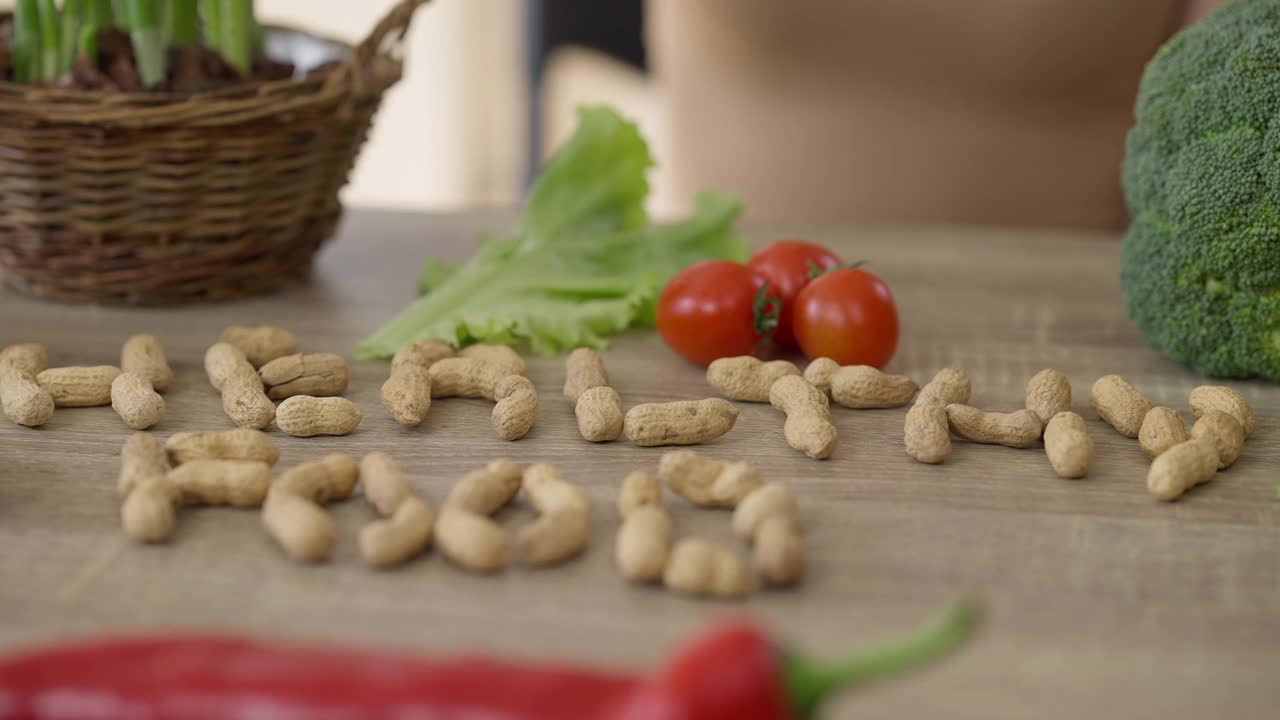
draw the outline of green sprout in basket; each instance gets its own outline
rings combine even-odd
[[[114,28],[128,34],[139,79],[144,88],[153,89],[163,85],[169,75],[170,49],[191,47],[198,44],[218,53],[243,77],[251,76],[253,56],[262,51],[263,35],[256,18],[253,0],[63,0],[60,10],[56,0],[17,0],[13,20],[13,37],[10,48],[13,82],[32,84],[56,83],[73,70],[78,57],[84,57],[91,66],[98,65],[98,32]]]

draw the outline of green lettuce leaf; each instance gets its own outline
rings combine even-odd
[[[687,265],[710,258],[745,260],[748,245],[732,228],[742,209],[739,201],[707,193],[698,196],[690,218],[665,226],[650,226],[643,205],[649,189],[645,174],[653,162],[637,128],[607,108],[582,109],[577,134],[554,156],[531,191],[523,216],[513,234],[484,239],[474,256],[459,267],[429,259],[417,286],[424,294],[357,347],[356,356],[363,359],[388,358],[405,345],[427,338],[440,338],[460,347],[473,342],[527,345],[535,352],[548,355],[583,346],[604,348],[608,337],[638,323],[652,324],[656,299],[665,282]]]
[[[553,354],[577,347],[606,347],[608,337],[638,322],[652,324],[656,297],[665,283],[684,266],[709,258],[745,259],[747,243],[731,229],[742,208],[739,201],[705,193],[697,198],[693,214],[682,222],[601,236],[566,236],[561,241],[520,248],[518,237],[507,240],[514,248],[493,246],[484,249],[426,295],[416,300],[357,348],[357,358],[388,358],[405,345],[425,338],[440,338],[460,347],[473,342],[528,345],[538,354]]]
[[[436,258],[428,258],[417,282],[417,287],[419,294],[427,294],[440,286],[456,273],[458,266],[453,264],[447,263]]]

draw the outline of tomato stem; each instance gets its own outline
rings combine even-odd
[[[767,281],[761,285],[753,301],[753,330],[759,338],[756,347],[756,352],[762,352],[772,346],[775,332],[781,313],[781,301],[769,294],[770,285]]]
[[[865,260],[861,260],[848,264],[839,264],[829,268],[824,268],[820,266],[815,262],[811,260],[807,262],[807,276],[810,281],[839,270],[846,269],[859,269],[865,265],[870,264]]]

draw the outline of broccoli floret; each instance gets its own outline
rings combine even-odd
[[[1280,0],[1235,0],[1172,38],[1147,65],[1136,104],[1136,123],[1128,136],[1123,182],[1132,222],[1123,244],[1121,283],[1130,317],[1155,349],[1205,375],[1236,378],[1261,377],[1280,382]]]

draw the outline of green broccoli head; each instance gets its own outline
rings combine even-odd
[[[1136,106],[1136,123],[1128,137],[1123,182],[1132,222],[1123,244],[1121,282],[1129,315],[1155,349],[1205,375],[1240,378],[1260,376],[1280,382],[1280,0],[1235,0],[1172,38],[1150,62],[1143,77]]]

